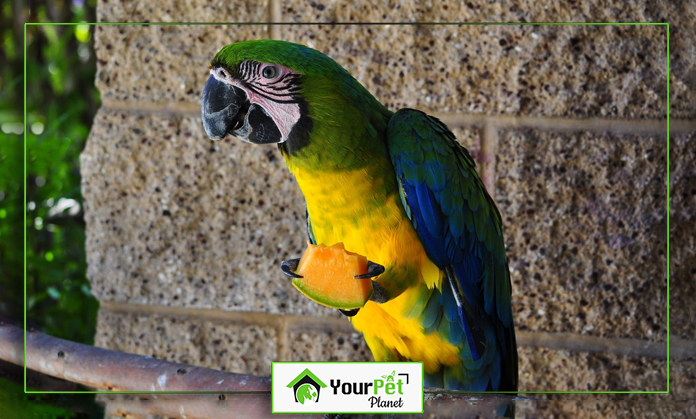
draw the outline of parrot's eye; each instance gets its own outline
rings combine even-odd
[[[271,79],[275,78],[278,74],[278,69],[274,66],[270,65],[265,67],[262,71],[262,75],[264,78]]]

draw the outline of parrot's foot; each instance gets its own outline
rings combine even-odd
[[[295,273],[297,269],[300,259],[296,258],[297,259],[284,260],[281,264],[281,268],[282,272],[289,276],[293,278],[302,278],[304,277]]]
[[[385,303],[389,300],[386,290],[378,283],[376,281],[372,281],[373,291],[369,299],[369,300],[380,304]]]
[[[358,313],[360,309],[358,308],[354,309],[347,310],[339,309],[340,312],[347,317],[351,317],[355,316]]]
[[[364,274],[355,276],[356,279],[366,279],[375,277],[385,272],[385,266],[372,262],[368,260],[367,264],[368,272]]]
[[[299,275],[295,272],[297,269],[300,259],[296,257],[295,259],[291,259],[283,261],[282,260],[281,267],[282,272],[289,276],[293,278],[303,278],[303,276]],[[375,277],[385,272],[385,267],[382,265],[369,261],[368,260],[367,265],[368,272],[364,274],[355,276],[355,279],[366,279]],[[373,285],[375,283],[373,280]]]

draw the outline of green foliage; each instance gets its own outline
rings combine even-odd
[[[39,418],[71,418],[76,417],[74,413],[67,409],[53,405],[44,403],[37,399],[41,399],[41,396],[29,396],[25,394],[22,386],[8,380],[0,378],[0,408],[2,411],[0,417],[4,417],[20,419]]]
[[[16,22],[16,17],[28,12],[11,10],[20,4],[13,1],[12,6],[2,5],[2,28],[12,28],[0,32],[4,46],[0,76],[0,127],[4,135],[0,155],[0,274],[2,294],[0,301],[0,313],[19,320],[23,309],[23,226],[26,230],[26,291],[29,322],[51,335],[87,344],[93,343],[98,301],[91,295],[86,277],[85,238],[79,170],[79,155],[85,144],[94,115],[99,105],[99,95],[94,85],[96,69],[92,38],[94,27],[85,25],[52,26],[48,25],[28,26],[26,32],[27,57],[26,76],[27,83],[26,98],[27,117],[26,150],[27,155],[25,176],[22,132],[23,64],[24,33],[23,22]],[[30,21],[39,22],[51,21],[72,22],[93,21],[96,0],[49,4],[29,2]]]

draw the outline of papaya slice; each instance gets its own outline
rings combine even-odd
[[[301,258],[296,271],[303,278],[294,278],[292,283],[300,292],[312,300],[320,304],[331,308],[348,310],[363,307],[372,294],[372,279],[355,279],[355,275],[362,275],[368,272],[367,257],[345,250],[343,243],[339,243],[329,246],[323,244],[315,245],[309,244]]]

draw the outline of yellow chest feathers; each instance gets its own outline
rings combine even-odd
[[[427,372],[435,372],[443,365],[455,365],[461,361],[457,356],[457,348],[443,341],[436,333],[425,335],[418,319],[407,318],[407,314],[422,294],[442,285],[442,272],[427,256],[416,232],[406,214],[399,197],[395,179],[387,179],[370,176],[369,170],[335,173],[314,173],[292,169],[306,199],[313,234],[317,242],[329,245],[342,242],[347,250],[365,255],[369,260],[384,265],[392,275],[385,273],[376,279],[381,283],[396,281],[402,283],[405,288],[397,297],[383,304],[368,302],[353,319],[354,328],[363,333],[377,361],[409,359],[423,361]],[[394,266],[404,268],[389,271]]]
[[[335,173],[322,173],[310,172],[295,168],[293,172],[305,197],[313,234],[318,243],[329,245],[339,242],[343,242],[347,250],[364,255],[371,261],[387,266],[394,265],[411,266],[422,272],[422,278],[430,288],[440,281],[439,270],[426,256],[417,234],[403,208],[394,179],[388,179],[372,176],[368,169]]]

